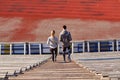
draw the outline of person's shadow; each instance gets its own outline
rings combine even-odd
[[[70,63],[70,62],[58,61],[55,62],[58,63]]]

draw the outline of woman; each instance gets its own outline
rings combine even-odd
[[[58,39],[55,35],[55,30],[52,30],[51,32],[51,36],[48,37],[47,44],[49,45],[51,54],[52,54],[52,60],[53,62],[56,61],[57,53],[58,41]]]

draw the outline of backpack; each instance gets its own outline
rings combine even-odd
[[[66,31],[62,36],[62,42],[67,43],[71,41],[72,39],[71,40],[71,36],[70,32],[68,32]]]

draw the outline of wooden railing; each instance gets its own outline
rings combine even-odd
[[[15,54],[24,55],[28,55],[35,54],[33,55],[37,54],[40,55],[38,54],[43,54],[50,53],[49,48],[49,47],[46,43],[34,42],[0,42],[0,55],[17,55]],[[111,52],[120,51],[120,40],[96,40],[92,41],[94,40],[91,40],[87,41],[76,41],[72,42],[71,47],[72,54],[73,53],[84,53],[88,52],[86,53],[99,52],[97,53],[102,52]],[[58,53],[62,53],[62,46],[60,42],[58,49]]]

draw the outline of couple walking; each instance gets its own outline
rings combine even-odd
[[[70,63],[71,61],[71,56],[70,58],[71,52],[71,43],[70,42],[72,39],[71,35],[69,31],[67,31],[67,26],[65,25],[64,24],[63,29],[60,34],[59,39],[61,43],[62,41],[63,55],[64,62],[66,62],[66,54],[68,54],[68,59]],[[53,31],[55,30],[51,31],[51,35],[52,36],[48,37],[47,44],[49,45],[51,54],[52,54],[52,60],[53,62],[56,61],[57,53],[58,42],[59,42],[57,37],[55,35],[55,31]]]

